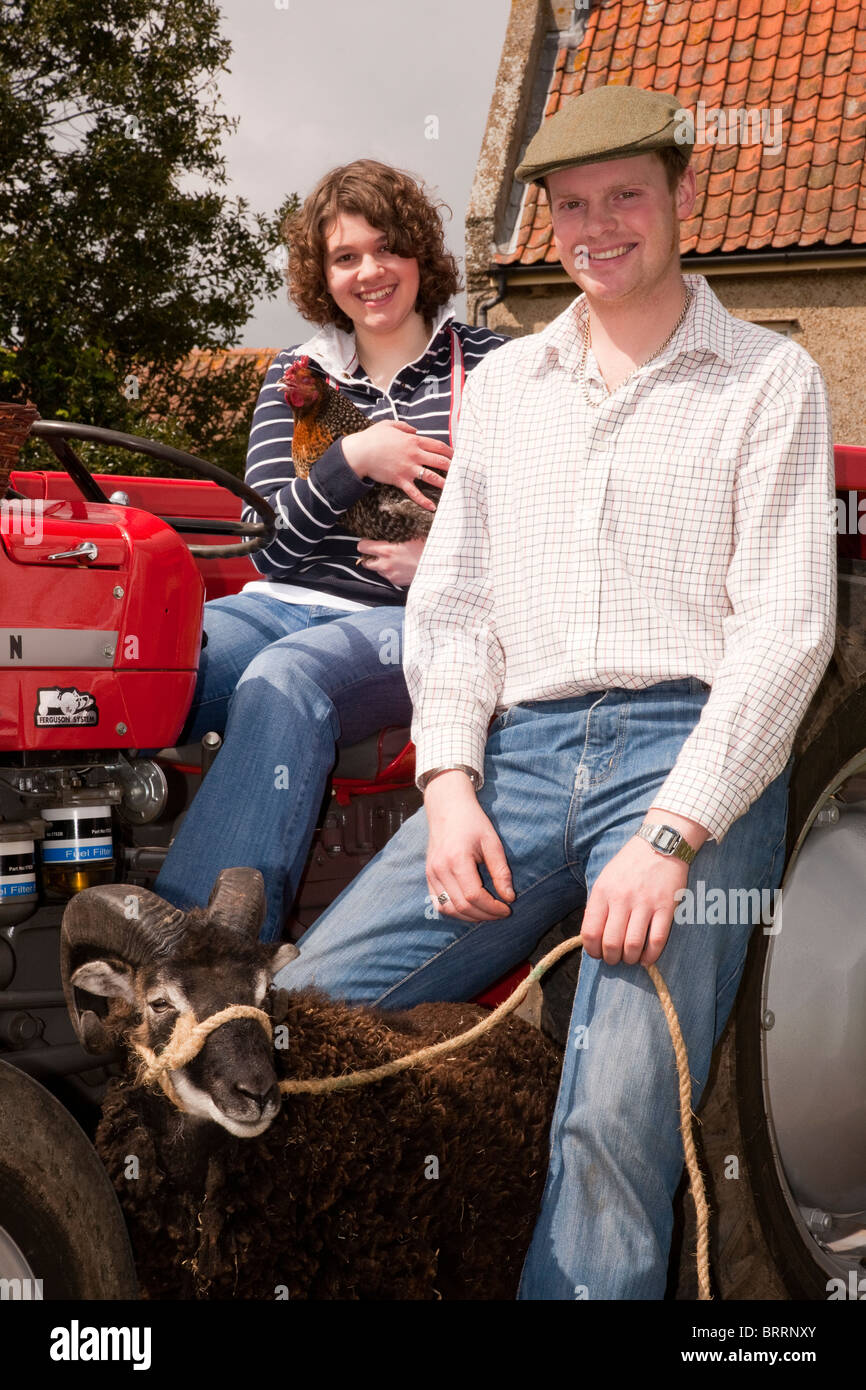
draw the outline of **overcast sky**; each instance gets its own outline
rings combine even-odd
[[[295,191],[303,198],[328,168],[365,156],[395,164],[424,179],[453,209],[453,221],[445,223],[449,246],[463,264],[465,214],[507,24],[509,0],[256,0],[222,0],[223,31],[232,43],[231,73],[222,76],[220,85],[226,113],[240,117],[238,130],[225,146],[232,192],[247,197],[253,209],[272,214],[287,193]],[[283,290],[278,298],[259,303],[243,334],[243,346],[283,348],[307,335],[302,321]],[[438,119],[438,139],[427,138],[431,116]],[[456,302],[458,317],[465,311],[463,295]]]

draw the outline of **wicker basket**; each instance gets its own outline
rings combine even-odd
[[[31,404],[16,404],[0,401],[0,497],[4,494],[9,484],[11,471],[17,466],[21,449],[35,420],[39,418],[38,410]]]

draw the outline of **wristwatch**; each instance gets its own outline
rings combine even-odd
[[[667,857],[675,857],[690,865],[698,853],[685,839],[681,833],[671,826],[660,824],[643,824],[636,833],[637,837],[643,838],[659,853]]]
[[[478,773],[468,766],[462,765],[453,765],[452,767],[431,769],[421,775],[416,782],[419,790],[423,793],[430,781],[441,773],[453,770],[458,770],[463,772],[469,777],[474,789],[478,789],[480,779]]]

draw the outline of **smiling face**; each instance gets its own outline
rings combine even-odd
[[[654,153],[560,169],[546,177],[554,240],[565,271],[592,301],[612,302],[642,299],[668,279],[679,276],[679,223],[691,215],[695,197],[694,169],[687,167],[673,194],[669,190],[665,168]]]
[[[420,284],[418,259],[399,256],[389,251],[387,234],[375,229],[361,215],[342,212],[327,233],[325,252],[325,276],[328,290],[337,305],[352,321],[356,330],[377,335],[387,335],[397,331],[414,312]]]

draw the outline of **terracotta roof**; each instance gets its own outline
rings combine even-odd
[[[241,348],[218,351],[195,350],[186,358],[181,368],[181,375],[190,378],[199,377],[219,373],[225,370],[230,370],[239,363],[254,362],[258,373],[262,379],[279,349],[247,349]]]
[[[579,47],[560,46],[548,84],[544,116],[552,115],[571,96],[605,83],[628,83],[675,94],[683,106],[698,116],[698,102],[705,103],[706,131],[711,138],[716,128],[710,109],[767,111],[766,141],[745,144],[702,141],[698,122],[692,162],[698,179],[695,213],[681,228],[681,251],[702,253],[866,243],[866,37],[861,0],[678,0],[674,3],[631,3],[604,0],[590,12]],[[558,263],[544,190],[526,187],[510,248],[495,254],[498,265]],[[772,113],[780,112],[781,148],[774,152]]]
[[[259,389],[269,366],[277,354],[278,349],[239,348],[222,350],[193,350],[180,366],[180,374],[189,379],[198,379],[214,376],[241,364],[252,363],[255,367],[254,384],[248,401],[236,408],[227,409],[222,416],[221,429],[227,434],[249,424]],[[178,397],[171,397],[168,403],[168,410],[177,409]],[[146,382],[146,372],[141,372],[141,382]]]

